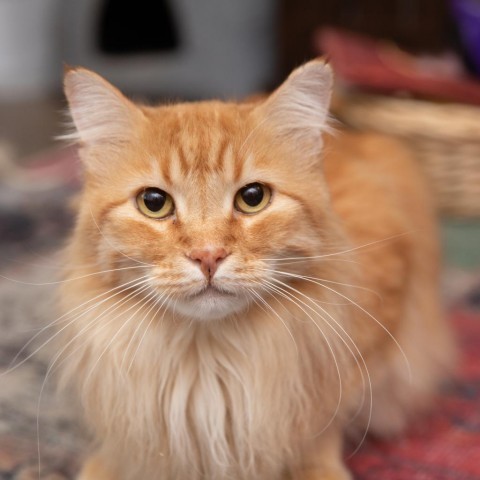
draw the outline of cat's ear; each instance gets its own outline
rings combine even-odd
[[[75,129],[73,133],[65,135],[63,138],[68,140],[79,141],[86,145],[117,143],[129,138],[138,122],[143,117],[143,113],[117,89],[100,76],[91,71],[81,68],[67,68],[64,77],[64,90],[68,101],[70,113]]]
[[[322,146],[321,134],[328,129],[328,113],[333,82],[333,76],[331,68],[321,59],[311,61],[293,71],[284,83],[275,91],[271,95],[261,107],[261,114],[266,122],[272,129],[276,137],[287,140],[296,149],[300,149],[309,155],[317,156]]]

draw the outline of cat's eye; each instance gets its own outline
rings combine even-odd
[[[137,195],[136,200],[137,205],[141,213],[151,218],[161,219],[171,215],[174,211],[174,203],[172,197],[167,193],[159,188],[151,187],[146,188]]]
[[[271,191],[269,187],[260,183],[250,183],[243,187],[236,193],[234,203],[235,208],[239,211],[246,214],[252,214],[257,213],[264,209],[269,204],[271,197]]]

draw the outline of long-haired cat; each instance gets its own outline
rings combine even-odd
[[[359,445],[367,431],[383,435],[395,434],[427,404],[450,363],[452,345],[438,304],[438,250],[434,220],[427,190],[408,153],[391,141],[367,135],[343,134],[321,140],[327,125],[332,72],[322,61],[313,61],[294,71],[286,81],[265,100],[241,104],[215,101],[149,107],[132,103],[100,76],[80,68],[66,72],[65,87],[85,169],[85,180],[76,227],[66,253],[66,264],[83,266],[81,272],[68,265],[60,302],[66,315],[61,331],[63,338],[63,381],[74,387],[96,440],[96,450],[79,475],[82,480],[281,480],[338,480],[350,478],[342,460],[342,445],[347,434]]]

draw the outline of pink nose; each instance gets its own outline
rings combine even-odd
[[[187,256],[192,260],[198,263],[202,271],[207,279],[210,280],[212,279],[221,261],[228,256],[227,252],[224,248],[214,247],[207,248],[197,249],[193,249]]]

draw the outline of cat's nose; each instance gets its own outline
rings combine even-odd
[[[198,249],[194,249],[187,254],[190,259],[198,263],[202,271],[207,279],[210,280],[212,279],[221,261],[226,258],[229,254],[225,248],[217,247],[208,247],[206,248]]]

